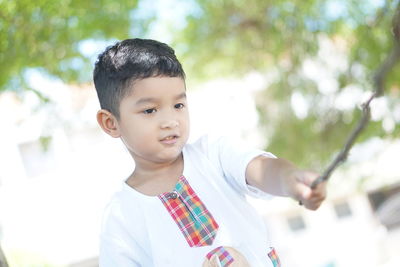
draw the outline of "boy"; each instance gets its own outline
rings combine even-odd
[[[122,190],[115,194],[105,213],[101,235],[100,266],[105,267],[142,266],[146,267],[157,266],[279,266],[279,261],[268,240],[263,220],[245,200],[245,194],[264,198],[268,194],[291,197],[303,203],[306,208],[316,210],[325,198],[325,184],[321,184],[312,191],[309,186],[318,175],[314,173],[300,170],[286,160],[279,159],[267,152],[244,148],[224,138],[212,140],[204,136],[193,144],[186,144],[189,134],[189,121],[184,72],[172,49],[165,44],[153,40],[137,39],[128,39],[107,48],[99,57],[94,69],[94,82],[102,109],[97,114],[97,120],[102,129],[112,137],[121,139],[134,160],[135,166],[133,173],[124,181]]]

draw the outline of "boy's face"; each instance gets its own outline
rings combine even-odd
[[[153,77],[140,80],[134,82],[132,91],[128,96],[124,97],[120,103],[120,118],[117,122],[120,136],[122,140],[135,160],[136,164],[145,163],[164,163],[174,161],[181,153],[183,147],[187,141],[189,134],[189,119],[184,80],[178,77]]]

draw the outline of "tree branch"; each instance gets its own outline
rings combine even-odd
[[[312,183],[311,188],[315,188],[320,183],[328,180],[331,175],[336,168],[347,159],[350,150],[354,144],[357,138],[367,125],[370,119],[370,103],[374,98],[382,96],[385,90],[385,82],[388,74],[399,61],[400,57],[400,1],[396,9],[392,24],[392,31],[394,39],[394,44],[392,49],[380,66],[377,69],[373,77],[374,93],[370,96],[368,100],[361,105],[362,109],[362,115],[356,127],[352,131],[340,152],[326,169],[321,176]]]
[[[4,254],[0,245],[0,267],[8,267],[8,265]]]

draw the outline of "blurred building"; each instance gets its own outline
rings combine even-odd
[[[97,266],[98,240],[102,211],[113,192],[118,189],[123,179],[128,176],[134,167],[128,154],[119,140],[112,139],[101,132],[94,118],[98,107],[95,92],[91,85],[80,87],[67,87],[61,84],[55,84],[51,94],[52,103],[46,104],[39,102],[33,93],[29,93],[22,99],[13,93],[0,94],[0,120],[2,124],[0,134],[0,241],[10,262],[22,262],[17,266],[59,266],[88,267]],[[379,146],[383,148],[370,159],[362,159],[346,166],[345,170],[335,174],[330,183],[332,190],[328,199],[317,212],[307,211],[293,201],[276,198],[269,201],[251,200],[264,217],[269,227],[269,233],[285,267],[345,267],[349,266],[378,267],[400,266],[400,184],[400,169],[394,162],[400,155],[400,143],[393,141]],[[236,80],[237,89],[231,84],[220,92],[223,101],[218,103],[222,114],[205,113],[201,104],[195,102],[200,99],[214,99],[218,92],[211,87],[225,88],[219,83],[211,84],[202,91],[192,91],[191,107],[193,130],[192,139],[209,130],[232,132],[256,145],[261,139],[256,133],[257,115],[250,91],[243,91]],[[221,125],[222,118],[238,112],[239,102],[248,116],[233,116],[235,121],[224,120],[233,126]],[[372,176],[361,186],[357,185],[361,176]],[[365,153],[361,150],[355,154]]]
[[[382,266],[400,266],[400,226],[400,217],[399,184],[388,187],[397,193],[389,194],[386,187],[365,194],[357,193],[340,197],[330,197],[316,213],[300,208],[296,203],[284,201],[278,199],[272,200],[270,204],[277,206],[264,212],[264,217],[269,228],[269,232],[278,252],[280,253],[283,266],[298,267],[304,266],[327,267],[366,266],[374,267]],[[376,201],[376,195],[385,195],[380,201]]]

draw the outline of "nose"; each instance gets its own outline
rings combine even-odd
[[[178,126],[179,124],[178,120],[176,118],[168,117],[170,118],[166,118],[161,122],[160,127],[163,129],[174,128]]]

